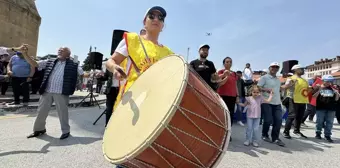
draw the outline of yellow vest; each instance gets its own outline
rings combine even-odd
[[[148,69],[152,64],[156,62],[162,58],[170,55],[174,53],[166,46],[161,46],[157,45],[150,41],[146,40],[144,40],[141,36],[142,43],[143,43],[149,59],[150,63],[148,61],[141,44],[137,33],[125,33],[124,35],[124,39],[127,45],[127,47],[129,55],[132,59],[128,58],[123,61],[120,65],[123,67],[124,71],[127,75],[128,76],[126,80],[120,83],[120,87],[118,96],[114,106],[114,110],[119,103],[124,93],[128,90],[138,77],[138,74],[132,64],[132,60],[133,61],[140,71],[140,73],[142,73]]]
[[[294,76],[290,77],[293,79],[291,80],[296,80],[294,91],[293,97],[294,103],[301,103],[305,104],[309,103],[308,96],[308,83],[305,79],[297,77],[295,74]]]

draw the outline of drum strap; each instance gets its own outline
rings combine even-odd
[[[145,55],[148,62],[149,63],[151,63],[150,59],[147,53],[144,45],[140,36],[138,36],[139,38],[140,43],[143,49]],[[140,75],[140,71],[133,59],[132,59],[130,55],[129,57],[134,68],[138,75],[139,76]]]
[[[138,36],[139,38],[139,40],[144,51],[146,58],[149,64],[150,63],[151,63],[150,59],[148,55],[144,45],[140,36]]]

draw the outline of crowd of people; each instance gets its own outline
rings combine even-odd
[[[199,47],[199,58],[190,62],[190,64],[208,85],[213,89],[221,96],[228,108],[230,113],[231,123],[237,122],[243,126],[241,115],[243,109],[239,107],[245,107],[247,128],[245,145],[253,144],[253,146],[258,146],[258,132],[259,126],[263,120],[262,133],[262,140],[268,142],[272,142],[280,146],[286,146],[279,137],[284,113],[282,106],[286,107],[288,115],[283,133],[283,138],[291,139],[290,132],[291,127],[294,126],[294,134],[303,138],[307,138],[301,131],[301,126],[308,117],[313,121],[313,116],[316,112],[316,138],[321,139],[322,128],[324,131],[324,137],[329,142],[333,142],[331,135],[335,115],[340,123],[340,115],[339,86],[333,85],[334,77],[330,75],[316,75],[313,82],[309,83],[303,77],[305,68],[298,64],[293,66],[289,71],[291,72],[283,75],[286,81],[282,84],[277,74],[280,68],[280,64],[276,62],[271,63],[268,67],[268,71],[264,70],[260,80],[254,80],[251,66],[248,62],[243,71],[232,71],[232,58],[226,56],[222,62],[225,68],[217,71],[213,63],[207,59],[209,52],[210,46],[206,44]],[[271,125],[272,127],[271,136],[269,136],[269,131]],[[219,80],[213,78],[217,73]],[[236,111],[234,107],[238,107]]]

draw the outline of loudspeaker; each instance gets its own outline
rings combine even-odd
[[[110,55],[112,55],[120,42],[123,38],[124,33],[128,31],[122,30],[114,30],[113,33],[112,42]]]
[[[91,69],[96,69],[101,70],[102,68],[103,54],[99,52],[92,52],[88,54],[89,58],[89,63],[91,67]]]
[[[292,73],[291,69],[294,65],[298,64],[298,61],[296,60],[287,60],[289,61],[284,61],[283,64],[282,71],[281,69],[281,74],[283,74]]]

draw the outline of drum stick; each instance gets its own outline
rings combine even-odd
[[[120,68],[116,68],[117,71],[121,74],[123,78],[127,78],[127,76],[125,72],[121,69]]]

